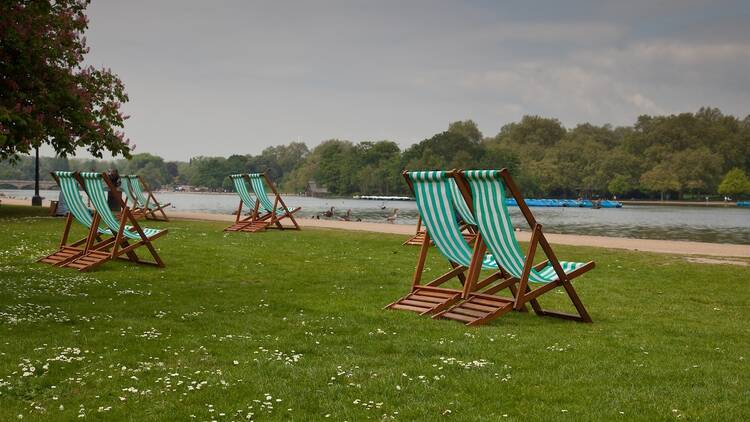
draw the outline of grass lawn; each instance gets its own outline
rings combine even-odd
[[[589,420],[750,419],[750,267],[690,264],[681,257],[580,247],[556,247],[560,259],[596,261],[597,267],[574,283],[595,322],[591,325],[515,313],[475,329],[450,321],[438,321],[401,311],[386,311],[381,308],[407,292],[419,248],[399,246],[403,236],[329,230],[275,231],[255,234],[222,232],[223,222],[143,223],[170,229],[168,235],[154,242],[168,267],[161,269],[113,261],[87,274],[33,262],[59,242],[64,220],[42,216],[39,210],[2,205],[0,215],[0,420],[89,418],[115,420],[383,420]],[[562,293],[546,294],[542,304],[564,310],[569,308]],[[448,268],[435,250],[427,267],[434,276]]]

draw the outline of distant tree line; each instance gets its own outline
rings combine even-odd
[[[168,161],[148,153],[136,154],[129,160],[106,161],[89,159],[46,158],[42,160],[42,174],[45,178],[50,170],[104,170],[117,167],[120,173],[140,173],[152,186],[185,185],[201,186],[214,190],[231,189],[230,173],[267,171],[285,192],[302,192],[309,181],[314,180],[335,195],[367,194],[378,195],[407,194],[407,188],[401,175],[402,169],[509,168],[526,196],[572,197],[597,196],[682,198],[716,194],[735,196],[750,195],[750,115],[742,119],[724,114],[717,108],[702,108],[695,113],[661,116],[640,116],[634,125],[626,127],[598,126],[586,123],[567,130],[557,119],[526,115],[519,121],[505,125],[496,136],[485,137],[472,120],[452,122],[446,131],[432,136],[403,150],[393,141],[366,141],[357,143],[336,139],[326,140],[312,149],[299,142],[266,148],[260,155],[233,155],[229,157],[195,157],[188,162]],[[0,179],[29,179],[33,177],[33,161],[26,157],[14,165],[8,162],[0,163]]]

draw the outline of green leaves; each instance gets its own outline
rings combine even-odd
[[[718,192],[723,195],[750,195],[750,179],[746,173],[740,168],[732,168],[725,176],[718,188]]]
[[[77,148],[86,148],[94,157],[101,157],[104,151],[128,157],[132,147],[121,130],[127,117],[120,113],[121,104],[129,100],[119,78],[109,70],[83,66],[84,55],[89,51],[83,34],[89,25],[85,13],[89,0],[27,0],[0,3],[0,108],[0,159],[15,159],[18,154],[28,154],[35,146],[50,144],[60,156],[73,155]]]

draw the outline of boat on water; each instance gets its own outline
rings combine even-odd
[[[738,201],[736,204],[737,206],[742,207],[746,207],[750,208],[750,201]]]
[[[413,198],[404,196],[387,196],[365,195],[355,195],[353,199],[371,200],[394,201],[406,201],[413,200]]]
[[[602,208],[620,208],[623,206],[621,202],[610,200],[602,200],[592,201],[587,199],[583,200],[561,199],[537,199],[532,198],[524,200],[529,207],[559,207],[582,208],[591,208],[595,209]],[[511,198],[512,199],[506,199],[506,205],[511,206],[517,206],[516,200]]]
[[[542,199],[530,198],[524,200],[529,207],[560,207],[583,208],[622,208],[622,202],[610,200],[602,200],[592,201],[587,199],[583,200],[563,199]],[[355,195],[352,199],[391,201],[409,201],[414,198],[403,196],[387,196],[365,195]],[[515,198],[507,198],[505,201],[507,206],[517,206]]]
[[[622,208],[623,204],[622,203],[618,201],[608,200],[603,200],[598,202],[602,208]]]

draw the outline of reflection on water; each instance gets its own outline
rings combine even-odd
[[[534,215],[547,232],[655,239],[686,240],[723,243],[750,244],[750,210],[736,207],[670,206],[626,206],[619,209],[555,208],[533,208]],[[414,201],[381,201],[334,198],[318,198],[283,196],[289,206],[302,206],[299,216],[308,217],[319,215],[333,207],[336,214],[343,215],[348,209],[352,209],[352,216],[370,222],[386,222],[386,218],[398,209],[397,224],[415,224],[418,218]],[[237,209],[238,199],[234,194],[193,194],[170,192],[163,192],[156,194],[160,201],[169,202],[177,209],[184,211],[195,211],[230,214]],[[12,197],[30,197],[34,192],[26,190],[0,190],[0,194]],[[513,220],[517,227],[527,229],[518,208],[511,207]],[[40,195],[53,199],[57,198],[58,191],[42,191]]]
[[[546,230],[559,233],[582,234],[651,239],[685,240],[722,243],[750,244],[750,210],[732,207],[670,206],[626,206],[618,209],[548,208],[532,209],[538,221],[544,225]],[[516,224],[521,222],[522,217],[516,207],[514,214]]]

